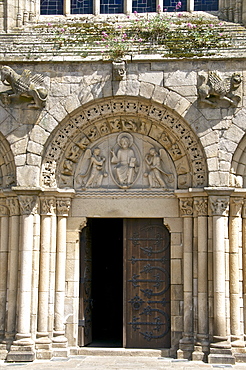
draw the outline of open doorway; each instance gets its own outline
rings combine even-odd
[[[122,347],[123,331],[123,219],[88,219],[88,225],[91,231],[92,274],[91,294],[92,304],[92,341],[89,346],[112,347]]]

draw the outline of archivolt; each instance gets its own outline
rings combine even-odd
[[[177,188],[200,187],[204,187],[207,183],[207,171],[203,152],[199,141],[195,134],[184,120],[170,110],[161,105],[147,100],[128,97],[116,97],[114,98],[102,99],[79,108],[64,120],[55,131],[48,141],[43,159],[41,180],[42,179],[42,187],[63,188],[74,188],[74,176],[77,164],[82,154],[89,145],[104,136],[123,131],[145,135],[155,140],[165,148],[173,160],[176,170],[178,179]]]
[[[0,188],[7,188],[11,186],[12,185],[16,184],[16,173],[15,169],[14,158],[12,152],[8,143],[2,134],[0,132]]]
[[[246,187],[246,135],[245,135],[238,146],[234,154],[230,174],[230,185],[234,187]]]

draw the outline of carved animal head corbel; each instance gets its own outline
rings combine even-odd
[[[126,75],[126,65],[125,61],[114,61],[112,62],[113,74],[113,80],[116,81],[120,81],[124,79],[125,79]]]

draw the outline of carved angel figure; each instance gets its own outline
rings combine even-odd
[[[241,99],[239,96],[232,94],[238,88],[242,81],[242,76],[238,73],[233,73],[232,76],[224,79],[221,78],[217,72],[209,72],[207,82],[205,76],[200,75],[203,81],[198,90],[200,101],[214,107],[218,106],[217,105],[218,99],[227,101],[233,106],[237,105]]]
[[[145,173],[145,176],[148,177],[149,182],[149,186],[152,188],[170,188],[170,185],[167,184],[173,182],[173,174],[166,172],[163,167],[163,163],[165,162],[166,158],[166,153],[164,149],[160,149],[158,154],[158,152],[154,147],[150,149],[149,153],[146,154],[145,159],[146,162],[149,169],[149,172]]]
[[[7,66],[3,66],[1,69],[1,80],[4,85],[12,87],[11,89],[1,94],[1,99],[4,104],[10,103],[10,98],[19,97],[23,96],[32,98],[33,102],[29,104],[30,108],[38,109],[44,107],[47,99],[48,93],[46,88],[42,85],[44,81],[44,77],[40,74],[36,74],[32,75],[31,71],[25,69],[21,75],[17,74],[13,69]]]
[[[101,156],[100,155],[100,150],[99,148],[95,148],[92,154],[91,149],[87,149],[84,155],[83,162],[83,164],[89,163],[87,170],[84,174],[79,174],[78,176],[78,180],[86,187],[92,187],[96,188],[101,186],[103,178],[107,176],[107,174],[104,170],[105,161],[105,157]]]

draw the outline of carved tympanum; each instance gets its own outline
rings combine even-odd
[[[48,93],[47,89],[43,86],[44,78],[41,74],[32,74],[30,70],[25,69],[21,75],[17,74],[13,69],[8,66],[3,66],[1,69],[1,80],[4,85],[11,87],[11,90],[6,91],[0,94],[0,97],[3,104],[6,105],[10,104],[13,98],[19,98],[22,96],[27,97],[32,99],[32,102],[28,105],[30,108],[39,109],[44,107],[47,99]]]
[[[198,88],[198,93],[200,101],[201,102],[212,107],[217,107],[220,100],[228,101],[231,106],[237,106],[241,99],[240,96],[234,94],[233,92],[238,89],[242,81],[242,76],[238,73],[233,73],[231,77],[227,77],[223,79],[219,76],[218,72],[209,72],[207,79],[202,73],[200,76],[202,83]]]
[[[107,172],[105,172],[105,157],[101,156],[100,153],[100,148],[97,147],[92,151],[89,149],[86,150],[83,161],[86,167],[87,165],[87,169],[85,173],[80,173],[77,177],[77,182],[81,184],[81,186],[85,187],[89,187],[96,188],[100,187],[102,184],[103,177],[107,177]]]

